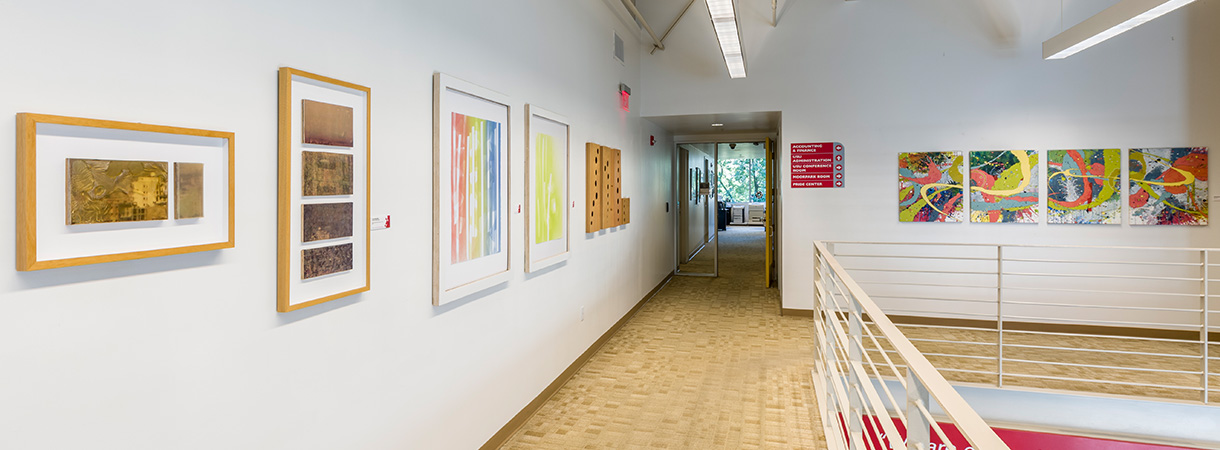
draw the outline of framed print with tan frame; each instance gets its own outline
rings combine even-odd
[[[278,268],[277,311],[288,312],[370,290],[370,143],[371,89],[362,86],[290,68],[284,67],[279,72]]]
[[[234,247],[234,133],[226,132],[29,113],[17,114],[17,270],[29,271],[222,249]]]
[[[570,248],[569,235],[570,211],[569,205],[570,151],[569,125],[567,118],[536,106],[526,104],[528,147],[526,154],[526,239],[526,272],[534,272],[568,260]]]
[[[512,273],[509,252],[509,170],[510,104],[507,96],[437,72],[434,76],[434,181],[433,304],[439,306],[507,281]]]

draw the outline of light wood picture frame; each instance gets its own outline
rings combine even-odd
[[[16,117],[17,236],[16,269],[22,272],[232,248],[235,244],[234,195],[234,133],[228,132],[20,112]],[[203,164],[203,170],[185,189],[202,189],[187,197],[200,199],[193,217],[178,219],[173,212],[176,205],[174,168],[181,163]]]
[[[511,103],[507,96],[442,73],[434,73],[433,140],[434,144],[433,177],[433,305],[440,306],[506,282],[512,277],[510,209]]]
[[[287,67],[279,69],[278,199],[277,312],[289,312],[367,291],[371,285],[370,197],[371,159],[371,88]],[[321,211],[324,205],[333,205],[327,211],[350,212],[351,227],[331,214],[306,214],[306,209]],[[313,219],[328,222],[314,224]]]
[[[570,254],[571,197],[570,193],[571,161],[569,121],[565,117],[531,104],[526,104],[526,132],[527,138],[525,187],[526,272],[534,272],[566,261]]]

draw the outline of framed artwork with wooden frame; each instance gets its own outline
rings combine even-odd
[[[434,75],[434,112],[433,287],[433,304],[439,306],[508,281],[511,274],[509,215],[510,102],[507,96],[441,73]]]
[[[569,230],[570,222],[569,192],[570,168],[570,125],[566,118],[537,106],[526,104],[526,130],[528,145],[526,156],[526,259],[526,272],[533,272],[558,264],[568,259],[570,250]]]
[[[290,68],[284,67],[279,70],[278,254],[277,311],[288,312],[367,291],[370,287],[370,178],[371,90],[366,87]]]
[[[234,247],[234,133],[226,132],[29,113],[17,114],[17,227],[17,271],[30,271],[222,249]]]

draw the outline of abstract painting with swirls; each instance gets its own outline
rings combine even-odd
[[[1016,150],[1012,151],[970,151],[971,205],[971,222],[992,223],[1006,222],[1015,223],[1038,223],[1039,219],[1037,174],[1038,156],[1036,151]]]
[[[964,216],[962,199],[963,193],[963,177],[962,173],[963,157],[961,152],[923,152],[919,153],[900,153],[899,158],[899,222],[961,222]]]
[[[1208,218],[1208,148],[1159,148],[1155,149],[1131,149],[1129,155],[1129,187],[1130,221],[1131,225],[1206,225]]]
[[[1117,149],[1091,149],[1087,150],[1052,150],[1047,152],[1047,167],[1048,201],[1047,222],[1058,224],[1121,224],[1121,192],[1119,186],[1121,174],[1121,151]]]

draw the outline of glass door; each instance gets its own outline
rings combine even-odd
[[[678,266],[675,274],[681,275],[714,277],[718,275],[718,226],[721,213],[717,205],[716,178],[718,167],[718,149],[716,143],[692,143],[678,145],[676,166],[679,170],[675,180],[677,196],[678,223]]]

